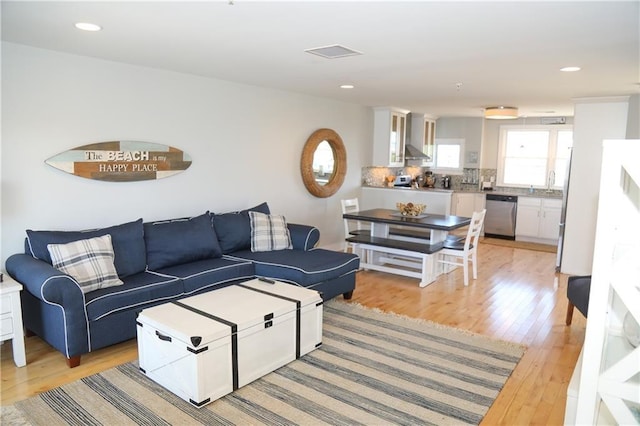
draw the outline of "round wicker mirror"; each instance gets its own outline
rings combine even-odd
[[[336,132],[330,129],[319,129],[312,133],[308,139],[304,147],[301,159],[301,172],[304,184],[308,191],[313,195],[320,198],[326,198],[336,193],[343,183],[347,168],[346,157],[346,151],[342,140]],[[317,164],[321,156],[318,147],[324,142],[328,143],[331,149],[333,156],[332,170],[328,173],[322,165],[318,166]],[[314,157],[316,161],[316,167],[314,171]]]

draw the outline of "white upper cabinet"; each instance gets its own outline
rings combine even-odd
[[[409,111],[390,107],[385,107],[381,108],[374,108],[374,119],[373,166],[393,166],[395,167],[404,166],[404,156],[406,132],[406,122]]]
[[[425,160],[425,163],[428,163],[429,167],[433,165],[435,160],[435,132],[436,120],[428,117],[425,117],[424,123],[425,135],[423,142],[423,152],[430,157],[430,160]]]

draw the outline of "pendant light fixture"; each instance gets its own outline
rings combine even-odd
[[[502,106],[495,106],[493,107],[489,107],[485,108],[485,118],[490,119],[518,119],[518,110],[516,107]]]

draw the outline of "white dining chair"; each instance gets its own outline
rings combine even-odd
[[[361,222],[347,219],[343,219],[345,235],[345,239],[355,235],[368,234],[370,233],[370,229],[362,224]],[[359,203],[358,198],[354,198],[350,199],[341,199],[342,214],[355,213],[359,211]],[[346,242],[344,249],[344,253],[350,251],[357,254],[356,245],[352,243]]]
[[[343,222],[344,222],[345,238],[355,235],[367,234],[370,233],[370,229],[359,221],[344,219]],[[345,199],[341,200],[342,214],[355,213],[359,212],[359,203],[358,198],[353,198],[351,199]]]
[[[473,280],[477,279],[477,250],[480,233],[483,225],[486,212],[486,209],[478,212],[474,212],[465,239],[461,241],[445,241],[443,249],[438,252],[438,257],[437,262],[446,265],[463,266],[464,285],[468,287],[469,278],[468,265],[471,261],[473,270]],[[445,273],[450,272],[454,268],[447,268],[443,266]]]

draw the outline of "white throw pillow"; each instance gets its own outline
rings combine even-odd
[[[290,235],[285,218],[278,215],[269,215],[262,213],[253,211],[249,211],[251,226],[251,252],[271,251],[287,249],[291,249],[292,247]]]
[[[99,289],[124,284],[119,278],[114,263],[114,253],[110,233],[103,236],[71,242],[66,244],[48,244],[47,246],[54,267],[74,278],[78,283],[83,293],[85,293]]]

